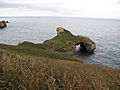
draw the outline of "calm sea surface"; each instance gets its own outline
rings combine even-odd
[[[36,43],[41,43],[45,40],[49,39],[55,36],[56,34],[56,28],[59,27],[63,27],[71,31],[73,34],[78,35],[84,35],[89,37],[94,41],[96,42],[97,46],[97,47],[94,54],[90,55],[81,55],[85,62],[91,64],[97,64],[109,66],[109,67],[120,68],[120,20],[116,20],[100,19],[79,18],[60,18],[41,17],[37,18],[0,18],[0,20],[2,20],[4,19],[9,21],[11,23],[8,23],[8,27],[2,30],[0,30],[0,43],[9,44],[15,45],[24,41],[30,41]]]

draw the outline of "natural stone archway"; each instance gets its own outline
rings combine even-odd
[[[47,50],[51,50],[63,52],[70,52],[75,53],[76,51],[76,45],[79,45],[80,43],[81,49],[82,50],[87,52],[91,52],[90,53],[94,51],[96,47],[96,45],[94,41],[93,41],[89,38],[85,36],[78,35],[78,36],[73,35],[71,32],[63,28],[59,27],[56,31],[57,31],[57,35],[53,38],[45,41],[41,44],[34,44],[29,42],[25,42],[18,44],[21,45],[27,45],[41,49]]]
[[[74,45],[77,46],[76,49],[77,52],[87,52],[85,45],[83,42],[79,42]]]
[[[56,36],[53,38],[49,40],[47,40],[42,44],[49,47],[45,47],[48,49],[54,50],[57,51],[72,52],[74,52],[76,48],[75,49],[75,45],[80,44],[82,50],[86,51],[87,52],[93,52],[95,50],[96,46],[95,42],[93,41],[89,38],[85,36],[78,35],[78,36],[73,35],[71,32],[61,27],[60,27],[56,29],[57,33],[57,36]]]

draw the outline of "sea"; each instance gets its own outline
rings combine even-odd
[[[96,49],[93,54],[87,55],[83,54],[85,55],[80,54],[80,58],[82,58],[83,59],[85,63],[92,64],[96,64],[120,69],[120,20],[118,19],[100,19],[92,18],[68,17],[0,17],[0,20],[5,20],[9,21],[7,28],[0,30],[0,43],[4,44],[15,45],[24,41],[27,41],[35,43],[41,43],[48,39],[50,39],[56,36],[56,28],[58,27],[62,27],[68,30],[74,34],[75,35],[80,35],[87,36],[93,40],[95,43],[96,41]]]

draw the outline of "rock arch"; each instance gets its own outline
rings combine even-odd
[[[61,27],[60,27],[58,28],[57,29],[57,36],[54,37],[54,38],[47,40],[43,42],[43,46],[48,46],[45,48],[52,50],[59,51],[70,52],[74,52],[75,50],[75,45],[80,45],[82,51],[91,52],[93,52],[95,50],[96,46],[95,42],[93,41],[89,38],[85,36],[80,35],[76,36],[74,35],[69,31]]]

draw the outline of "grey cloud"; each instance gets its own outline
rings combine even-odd
[[[33,4],[35,3],[31,4],[20,4],[12,3],[4,2],[0,2],[0,8],[14,8],[23,10],[27,10],[32,11],[30,10],[43,11],[48,11],[57,13],[66,14],[67,13],[68,14],[72,14],[72,12],[70,12],[75,10],[66,9],[62,6],[65,6],[61,3],[45,3]]]
[[[78,12],[82,10],[77,9],[79,10],[74,9],[64,8],[64,4],[62,3],[42,3],[40,4],[34,4],[24,5],[24,8],[31,10],[44,11],[48,11],[57,13],[62,14],[73,14],[74,12]]]
[[[120,4],[120,0],[116,0],[116,4]]]
[[[5,2],[0,2],[0,8],[17,8],[15,9],[20,8],[24,10],[39,10],[37,11],[41,10],[48,11],[52,11],[57,12],[62,9],[62,4],[58,3],[46,3],[32,4],[20,4]]]
[[[22,5],[14,3],[2,2],[0,2],[0,8],[17,8],[22,6]]]
[[[30,9],[34,9],[38,10],[45,9],[45,10],[49,9],[47,10],[52,9],[57,9],[62,6],[60,5],[62,4],[56,3],[46,3],[32,4],[19,4],[15,3],[3,2],[0,1],[0,8],[16,8],[21,7]]]
[[[42,3],[38,4],[32,4],[24,5],[24,8],[36,10],[45,10],[50,11],[48,10],[53,11],[57,11],[63,9],[62,6],[62,4],[60,3]]]

